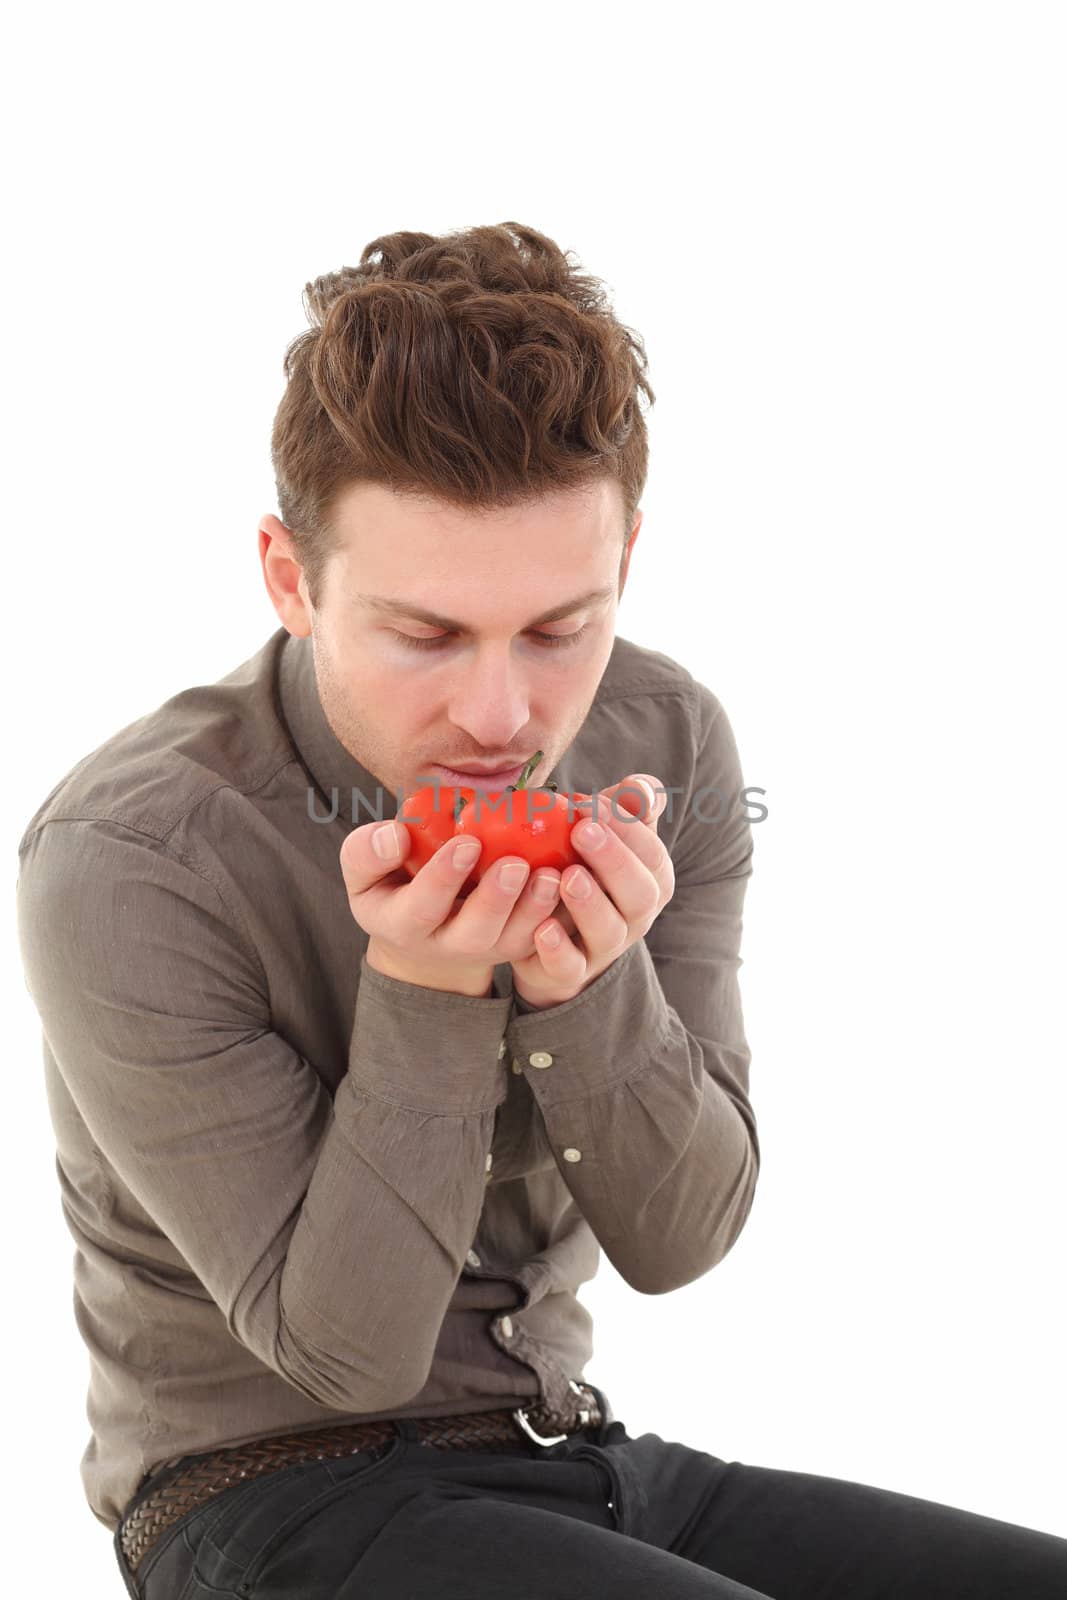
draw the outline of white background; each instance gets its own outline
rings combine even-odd
[[[730,1256],[704,1279],[666,1298],[634,1294],[605,1260],[583,1295],[597,1322],[588,1372],[626,1423],[733,1459],[863,1481],[1065,1535],[1063,885],[1062,549],[1065,427],[1064,12],[1057,4],[897,4],[847,4],[508,8],[57,6],[9,21],[5,148],[7,715],[12,726],[2,820],[13,892],[20,832],[46,793],[81,756],[174,692],[231,671],[278,626],[258,569],[256,521],[275,504],[268,445],[286,345],[305,325],[300,291],[384,233],[518,220],[546,232],[609,286],[617,316],[644,337],[657,403],[649,415],[653,462],[618,632],[677,658],[721,697],[740,746],[746,783],[766,790],[746,911],[741,978],[764,1163],[752,1216]],[[72,1311],[73,1243],[61,1217],[36,1015],[22,979],[11,899],[5,979],[8,1046],[5,1375],[10,1557],[46,1562],[50,1592],[118,1596],[110,1537],[87,1509],[79,1477],[88,1364]]]

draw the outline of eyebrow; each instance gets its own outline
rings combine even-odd
[[[418,606],[403,598],[357,594],[354,599],[364,608],[377,612],[406,617],[426,624],[461,633],[469,631],[464,623],[444,617]],[[588,605],[605,602],[616,593],[616,585],[608,584],[556,606],[526,624],[527,629],[559,620]]]

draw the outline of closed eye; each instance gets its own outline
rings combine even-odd
[[[578,643],[587,631],[589,624],[584,624],[581,628],[570,634],[554,635],[535,630],[531,630],[531,637],[537,640],[540,648],[549,648],[569,647]],[[411,649],[438,649],[454,636],[449,633],[428,637],[421,637],[408,635],[398,630],[392,628],[385,630]]]

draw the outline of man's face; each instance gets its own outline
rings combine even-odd
[[[336,519],[342,545],[329,564],[318,610],[310,606],[302,574],[291,559],[284,525],[270,515],[261,522],[260,551],[270,595],[286,628],[297,636],[311,635],[318,690],[326,718],[339,741],[398,801],[425,782],[456,782],[439,767],[516,767],[545,752],[529,782],[544,783],[575,738],[587,715],[612,650],[620,586],[622,492],[612,479],[589,490],[556,494],[535,506],[473,518],[433,503],[400,498],[382,486],[359,484],[344,492]],[[639,512],[627,549],[626,566],[640,526]],[[418,608],[442,620],[426,621],[413,614]]]

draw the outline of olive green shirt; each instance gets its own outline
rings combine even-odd
[[[649,931],[571,1002],[539,1010],[519,1003],[504,963],[484,999],[434,991],[384,976],[365,964],[367,937],[350,912],[338,856],[350,828],[396,815],[397,799],[336,740],[318,699],[310,641],[279,628],[255,655],[215,684],[191,687],[119,731],[75,765],[38,807],[19,842],[18,923],[26,983],[42,1021],[44,1067],[63,1215],[74,1239],[74,1317],[89,1354],[84,1490],[93,1514],[111,1530],[147,1472],[182,1455],[359,1418],[470,1413],[539,1399],[561,1407],[592,1355],[592,1318],[577,1296],[604,1252],[638,1293],[664,1294],[707,1273],[735,1242],[751,1208],[759,1161],[738,977],[743,903],[753,844],[735,740],[720,701],[676,661],[618,637],[582,730],[545,783],[590,794],[636,772],[655,773],[670,792],[657,828],[675,863],[675,892]]]

